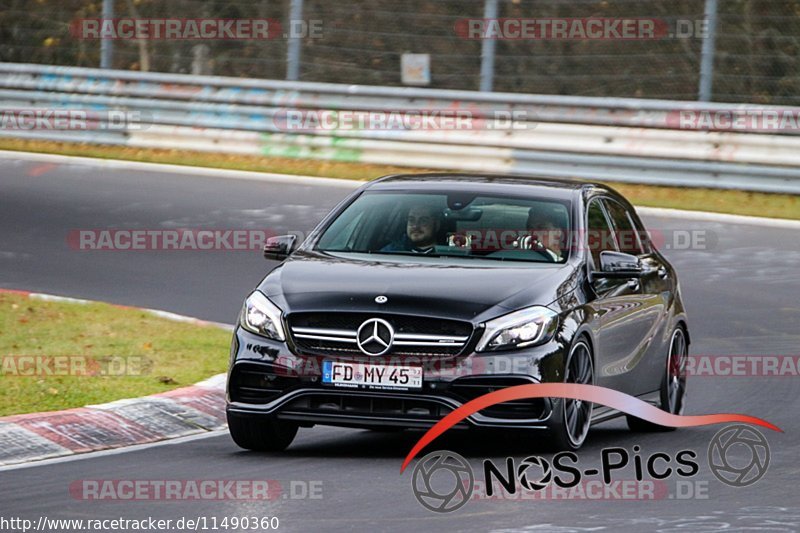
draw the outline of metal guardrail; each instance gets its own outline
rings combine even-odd
[[[332,160],[502,173],[541,175],[680,186],[727,188],[800,194],[800,127],[776,133],[689,130],[675,129],[679,113],[724,113],[733,119],[763,110],[797,116],[799,110],[791,108],[632,99],[507,94],[259,80],[0,63],[0,110],[57,109],[83,110],[101,115],[110,110],[137,111],[142,120],[121,130],[68,131],[0,129],[0,136],[89,143]],[[318,129],[298,132],[287,128],[283,118],[288,109],[374,112],[383,115],[399,112],[442,110],[450,113],[465,112],[477,120],[498,115],[516,118],[503,129]]]

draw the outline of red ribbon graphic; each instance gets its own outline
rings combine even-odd
[[[765,420],[751,416],[739,414],[719,414],[684,416],[671,414],[634,397],[618,391],[592,385],[557,383],[545,383],[514,386],[483,395],[461,406],[446,416],[427,431],[414,446],[405,459],[401,467],[401,474],[422,449],[453,426],[467,417],[481,410],[499,403],[515,400],[539,398],[565,398],[593,402],[662,426],[675,427],[693,427],[736,422],[760,426],[781,432],[780,428]]]

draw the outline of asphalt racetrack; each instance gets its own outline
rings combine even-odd
[[[734,412],[759,416],[783,428],[784,434],[763,430],[771,449],[769,469],[756,485],[738,488],[723,484],[710,472],[705,455],[718,426],[655,434],[629,433],[622,418],[594,428],[579,455],[581,468],[600,465],[601,449],[618,446],[646,457],[656,452],[696,451],[700,469],[689,485],[667,478],[667,492],[654,500],[579,497],[544,500],[517,498],[472,501],[451,514],[430,513],[417,502],[411,490],[411,469],[400,475],[401,461],[422,433],[387,433],[319,427],[301,430],[291,448],[280,454],[247,453],[237,448],[226,433],[131,451],[0,471],[0,507],[3,515],[30,518],[147,518],[277,516],[282,531],[449,531],[453,530],[588,531],[800,531],[800,418],[797,414],[800,376],[696,377],[690,380],[687,414]],[[164,229],[173,228],[268,229],[277,234],[310,230],[352,187],[351,183],[226,180],[180,173],[113,168],[97,163],[63,164],[24,159],[3,159],[0,168],[0,286],[166,310],[232,324],[244,297],[273,265],[253,251],[79,251],[68,246],[69,231],[84,229]],[[797,229],[688,219],[643,217],[649,228],[666,234],[665,253],[678,270],[690,321],[693,355],[800,355],[800,241]],[[272,501],[83,501],[70,495],[70,483],[85,479],[211,480],[252,479],[278,480],[285,491]],[[524,458],[537,452],[537,444],[517,436],[448,433],[433,445],[467,456],[480,478],[482,459]],[[683,250],[671,236],[693,231],[705,232],[707,245]],[[633,467],[616,474],[621,481],[634,479]]]

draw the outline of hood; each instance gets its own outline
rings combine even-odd
[[[343,257],[325,253],[300,251],[270,273],[258,288],[287,313],[305,311],[397,313],[466,320],[476,323],[527,306],[548,304],[567,291],[575,279],[573,266],[531,263],[517,264],[478,260],[455,260],[421,257],[397,257],[387,261],[384,255],[379,262],[365,255]],[[376,296],[386,296],[389,300],[382,305],[375,302]]]

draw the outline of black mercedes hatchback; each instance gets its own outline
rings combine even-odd
[[[246,299],[233,335],[226,408],[230,432],[237,445],[252,450],[283,450],[292,442],[299,428],[317,424],[374,429],[428,428],[464,403],[490,392],[516,385],[548,382],[592,384],[624,392],[678,415],[684,410],[689,333],[676,272],[652,243],[633,206],[614,190],[601,184],[534,178],[438,174],[389,176],[363,185],[333,210],[299,246],[294,236],[270,238],[264,250],[265,257],[281,261]],[[622,415],[608,408],[582,401],[551,398],[506,402],[478,411],[456,427],[465,428],[514,428],[532,430],[558,448],[575,450],[583,444],[591,425]],[[647,422],[628,416],[628,425],[635,430],[664,430]]]

